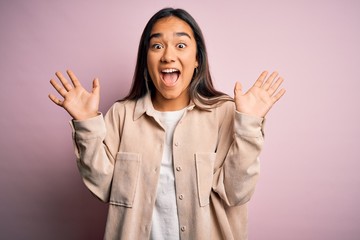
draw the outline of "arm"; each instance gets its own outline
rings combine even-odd
[[[243,114],[237,112],[233,109],[229,109],[229,113],[221,128],[219,137],[219,146],[217,155],[223,163],[216,171],[214,177],[213,188],[228,206],[232,206],[246,203],[251,197],[255,189],[260,170],[259,156],[264,142],[262,127],[263,123],[263,118],[256,117]]]
[[[278,89],[282,82],[282,78],[277,79],[277,73],[271,74],[268,79],[264,81],[268,73],[263,72],[253,86],[244,96],[241,92],[241,86],[238,82],[235,87],[235,102],[236,112],[230,109],[228,110],[221,128],[219,138],[219,148],[222,146],[231,146],[227,149],[218,149],[220,156],[226,156],[222,166],[215,172],[213,187],[214,191],[217,192],[227,205],[231,206],[246,203],[251,197],[254,191],[260,170],[259,157],[263,143],[263,132],[262,128],[263,122],[263,118],[277,100],[278,101],[285,92],[284,88],[278,91]]]
[[[63,100],[59,99],[52,94],[49,94],[49,98],[57,105],[65,109],[73,118],[71,124],[73,128],[73,137],[79,170],[86,186],[98,197],[104,201],[108,201],[113,171],[114,161],[116,150],[116,144],[119,145],[119,136],[115,136],[120,133],[115,131],[120,121],[116,121],[113,113],[114,107],[107,115],[104,122],[103,116],[98,111],[100,96],[100,87],[98,78],[93,81],[93,88],[91,92],[87,92],[83,87],[73,72],[69,70],[67,73],[71,81],[70,84],[60,72],[56,72],[56,76],[62,85],[58,84],[54,79],[50,79],[50,83],[61,96]],[[111,141],[106,141],[107,138],[111,138]],[[105,142],[111,142],[108,144]]]
[[[79,171],[85,184],[90,191],[100,199],[105,202],[109,201],[111,185],[113,174],[116,155],[120,142],[120,133],[119,126],[120,120],[115,104],[108,112],[104,119],[102,115],[99,115],[93,118],[81,121],[77,120],[72,120],[73,132],[73,138],[75,145],[75,150]]]

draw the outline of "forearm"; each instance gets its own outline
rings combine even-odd
[[[109,152],[104,142],[106,134],[106,127],[102,115],[83,121],[73,121],[72,124],[74,130],[73,134],[73,138],[75,145],[75,151],[79,170],[84,182],[88,189],[100,199],[107,202],[109,199],[109,195],[112,178],[114,162],[113,157]]]
[[[263,143],[262,125],[263,119],[236,113],[234,126],[235,132],[234,139],[225,158],[223,166],[218,170],[216,178],[216,185],[215,190],[229,206],[238,205],[249,201],[255,189],[260,169],[259,157]]]

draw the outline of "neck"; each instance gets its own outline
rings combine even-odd
[[[172,99],[167,99],[161,96],[154,96],[152,99],[153,106],[155,110],[160,111],[175,111],[183,109],[187,106],[189,105],[190,98],[189,97],[178,99],[180,98]]]

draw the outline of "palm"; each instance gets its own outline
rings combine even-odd
[[[69,113],[69,114],[73,116],[78,115],[84,115],[88,112],[97,112],[98,107],[99,97],[96,95],[92,93],[87,92],[83,87],[79,88],[74,88],[73,90],[69,91],[67,95],[64,98],[63,104],[62,105]]]
[[[235,102],[237,111],[250,115],[252,115],[260,117],[264,117],[274,104],[277,101],[284,95],[285,91],[284,89],[278,90],[279,87],[283,81],[282,77],[277,78],[277,74],[276,72],[272,74],[265,80],[268,72],[263,72],[253,86],[244,94],[242,94],[241,84],[237,83],[234,90],[235,96]]]
[[[68,83],[61,73],[55,73],[64,87],[62,87],[57,83],[53,80],[50,81],[53,86],[64,99],[63,101],[62,101],[51,94],[49,96],[52,101],[56,104],[62,107],[75,119],[80,120],[92,117],[97,115],[99,104],[100,97],[99,94],[99,84],[97,79],[94,80],[93,85],[93,91],[89,92],[85,90],[72,72],[68,70],[68,74],[73,84]]]

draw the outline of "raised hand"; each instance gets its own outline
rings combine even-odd
[[[50,80],[51,85],[55,88],[58,93],[64,98],[62,101],[52,94],[49,94],[49,98],[57,105],[65,109],[74,119],[78,120],[82,120],[93,117],[98,115],[99,104],[100,98],[100,88],[99,81],[96,77],[93,82],[93,88],[91,92],[86,91],[72,71],[68,70],[67,73],[71,80],[72,84],[70,84],[60,71],[55,73],[57,77],[61,82],[62,86],[53,79]]]
[[[283,81],[283,78],[279,77],[277,72],[274,72],[267,78],[268,72],[264,70],[252,87],[244,94],[242,92],[242,87],[240,83],[236,82],[234,93],[234,98],[237,111],[250,115],[261,117],[264,117],[271,108],[285,93],[285,89],[278,90]]]

